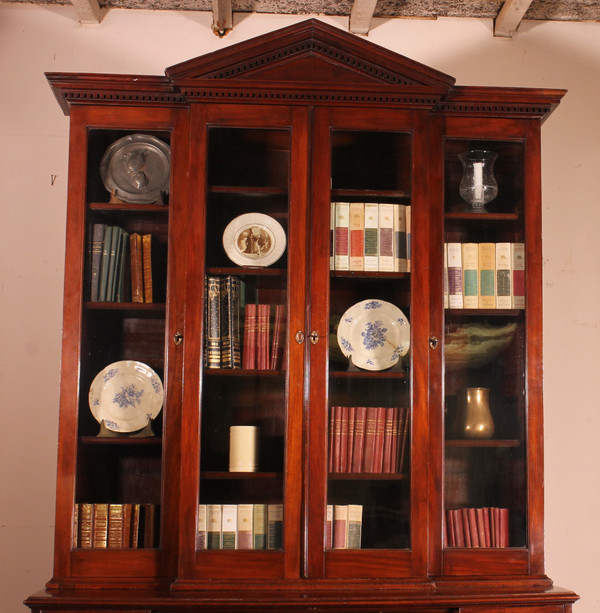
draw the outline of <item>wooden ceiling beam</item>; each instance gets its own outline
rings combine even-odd
[[[377,0],[354,0],[351,11],[349,29],[351,33],[366,35],[369,31],[372,18],[377,4]]]
[[[524,16],[532,1],[533,0],[506,0],[503,5],[498,15],[495,20],[494,27],[494,36],[501,37],[512,37],[518,28]]]
[[[212,30],[217,36],[222,37],[226,35],[233,28],[232,5],[231,0],[212,0],[212,9],[213,17]]]
[[[83,24],[99,24],[101,20],[100,9],[98,0],[71,0],[71,2],[76,11],[79,22]]]

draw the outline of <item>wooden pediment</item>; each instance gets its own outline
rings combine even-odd
[[[176,65],[166,69],[166,75],[176,86],[183,82],[190,86],[193,80],[251,81],[326,84],[331,87],[340,86],[386,86],[427,88],[446,90],[452,87],[456,79],[452,77],[315,19],[305,21]]]

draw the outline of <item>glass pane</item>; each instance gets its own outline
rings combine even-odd
[[[330,303],[329,446],[326,547],[330,549],[389,549],[410,547],[410,423],[411,419],[410,354],[411,279],[410,270],[411,168],[411,138],[408,133],[334,130],[332,135]]]
[[[81,374],[76,499],[77,532],[73,540],[78,548],[154,548],[159,546],[162,475],[162,453],[165,314],[167,283],[169,133],[133,133],[122,130],[91,130],[89,134],[87,192],[87,238],[85,258],[84,300],[81,345]],[[153,168],[166,167],[165,181],[145,191],[145,163]],[[119,181],[123,188],[115,188],[113,178],[120,174],[119,159],[135,173],[139,170],[142,183]],[[127,152],[134,154],[141,167],[128,166]],[[145,160],[156,154],[157,160]]]
[[[288,196],[290,137],[288,130],[249,129],[213,127],[209,130],[208,159],[204,368],[201,409],[201,459],[198,549],[282,549],[286,408],[286,361],[284,342],[286,337]]]
[[[445,225],[445,395],[446,433],[445,456],[445,538],[447,547],[522,547],[526,545],[527,487],[525,476],[526,444],[526,355],[523,193],[523,144],[515,142],[447,140],[445,151],[446,206]],[[479,193],[486,185],[485,169],[474,172],[461,166],[459,154],[473,151],[491,151],[495,158],[494,173],[497,184],[497,196],[485,204],[485,212],[476,211],[461,196],[461,183],[470,182]]]

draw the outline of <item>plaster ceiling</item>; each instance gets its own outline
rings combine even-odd
[[[101,23],[103,14],[112,8],[159,10],[209,11],[213,13],[213,32],[222,37],[233,27],[232,13],[237,12],[245,13],[304,14],[318,14],[349,17],[349,30],[357,34],[368,34],[372,17],[387,18],[410,18],[433,19],[438,17],[489,18],[494,20],[494,35],[510,37],[517,29],[522,19],[536,20],[583,21],[600,21],[600,0],[369,0],[138,0],[27,0],[27,3],[38,4],[72,5],[82,23]],[[10,2],[23,2],[23,0],[3,0]]]

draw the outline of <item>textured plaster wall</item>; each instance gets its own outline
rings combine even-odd
[[[70,7],[51,8],[0,3],[0,368],[0,612],[23,613],[22,599],[41,588],[51,576],[60,348],[68,124],[43,77],[43,71],[120,72],[162,74],[164,67],[297,21],[303,17],[259,15],[241,17],[232,33],[220,41],[210,31],[210,14],[110,10],[100,26],[79,26]],[[524,23],[513,40],[493,39],[491,20],[441,19],[437,21],[376,20],[368,39],[457,77],[458,84],[553,87],[570,89],[562,104],[543,128],[545,327],[546,564],[547,572],[558,584],[578,591],[583,597],[575,613],[597,613],[600,609],[600,589],[597,578],[597,559],[600,542],[600,413],[598,401],[600,272],[598,240],[600,225],[597,179],[600,166],[600,24]],[[346,28],[343,18],[328,18],[329,22]]]

